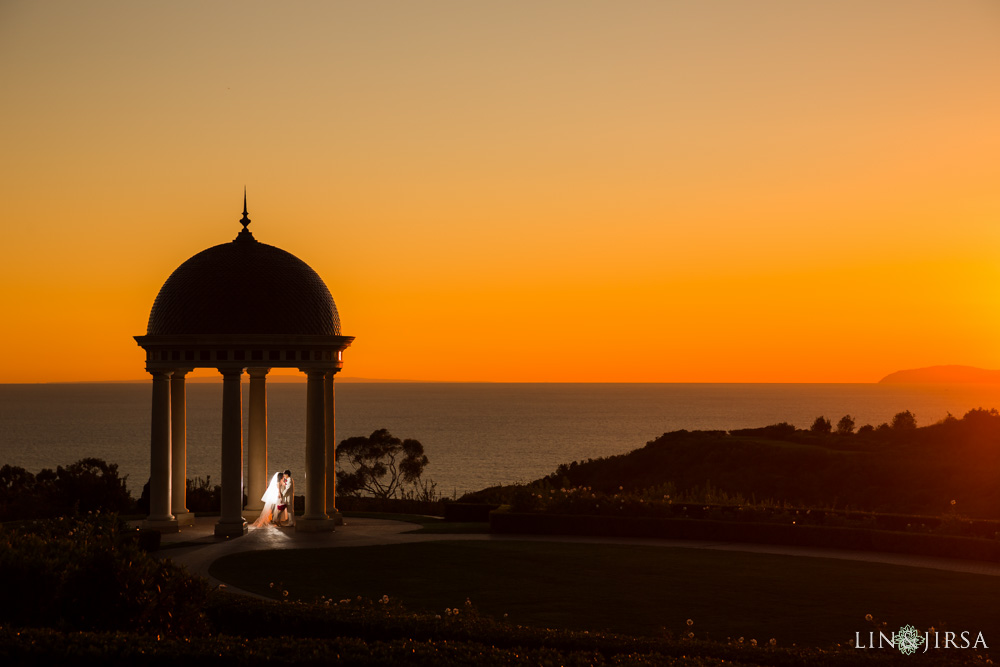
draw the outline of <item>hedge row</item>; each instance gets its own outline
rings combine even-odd
[[[841,527],[824,527],[809,525],[718,521],[690,519],[667,519],[643,517],[621,517],[524,513],[492,512],[490,516],[490,532],[510,534],[555,534],[589,536],[705,540],[786,545],[899,553],[989,561],[1000,561],[1000,541],[962,537]]]

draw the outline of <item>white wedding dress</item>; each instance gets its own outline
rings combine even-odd
[[[279,502],[281,495],[279,487],[279,482],[282,474],[280,471],[273,476],[267,489],[261,499],[265,504],[258,519],[252,525],[258,528],[271,525],[275,507]]]

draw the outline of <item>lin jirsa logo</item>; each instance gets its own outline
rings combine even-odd
[[[863,637],[861,633],[857,632],[853,643],[855,648],[861,649],[876,648],[895,648],[905,655],[911,655],[916,652],[922,647],[924,653],[929,649],[950,649],[989,648],[982,632],[974,634],[969,631],[963,631],[959,633],[949,631],[942,633],[936,631],[923,633],[911,625],[905,625],[895,632],[888,636],[883,631],[876,632],[870,631],[867,638]]]

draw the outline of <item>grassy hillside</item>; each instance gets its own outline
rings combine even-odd
[[[769,501],[807,507],[862,509],[872,511],[938,515],[948,512],[979,518],[1000,518],[1000,416],[996,411],[974,410],[961,419],[951,418],[923,428],[886,427],[852,435],[799,430],[786,424],[735,431],[678,431],[665,434],[630,453],[562,465],[551,475],[528,486],[540,488],[587,487],[598,493],[624,492],[671,495],[680,500],[697,502],[727,499]],[[469,495],[465,500],[508,501],[513,488],[497,487]]]

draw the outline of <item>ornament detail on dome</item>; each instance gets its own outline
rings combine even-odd
[[[238,235],[236,240],[255,240],[252,234],[247,228],[251,221],[248,217],[246,187],[244,189],[244,206],[242,219],[239,221],[244,227]]]

